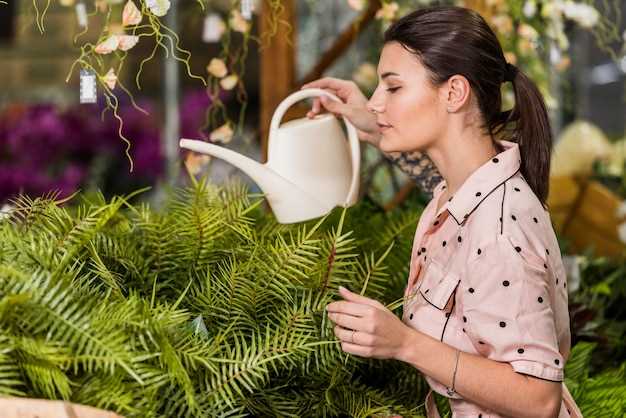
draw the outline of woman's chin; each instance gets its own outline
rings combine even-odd
[[[413,146],[408,146],[400,141],[393,137],[388,134],[383,134],[380,142],[379,143],[378,148],[382,151],[387,153],[394,152],[412,152],[418,150]]]

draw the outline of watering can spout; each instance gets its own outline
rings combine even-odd
[[[182,138],[179,143],[180,147],[196,152],[219,158],[231,164],[244,172],[261,188],[273,210],[282,223],[292,223],[316,217],[321,213],[330,211],[334,205],[329,205],[322,202],[308,194],[296,185],[278,174],[269,167],[241,154],[220,146],[197,140]]]

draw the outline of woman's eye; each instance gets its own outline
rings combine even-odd
[[[396,87],[392,88],[388,88],[387,91],[391,93],[395,92],[397,90],[401,88],[399,87]]]

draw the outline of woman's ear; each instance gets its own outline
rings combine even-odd
[[[450,77],[442,87],[443,100],[446,106],[447,113],[454,113],[460,110],[470,102],[471,88],[469,81],[463,76],[457,74]]]

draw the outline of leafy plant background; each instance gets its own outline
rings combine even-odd
[[[164,209],[156,210],[138,200],[144,190],[107,200],[100,194],[86,194],[64,201],[55,196],[33,199],[23,196],[13,202],[15,209],[0,222],[0,394],[64,399],[114,410],[128,417],[195,416],[421,416],[427,385],[415,368],[399,362],[364,359],[342,353],[323,308],[335,297],[339,284],[384,302],[399,315],[414,228],[422,207],[417,199],[411,199],[401,208],[387,214],[368,198],[349,210],[338,209],[323,219],[295,225],[281,225],[261,209],[261,196],[249,194],[245,186],[235,183],[221,188],[202,179],[185,189],[174,189]],[[575,332],[577,343],[567,366],[568,385],[588,416],[622,416],[626,409],[623,358],[613,357],[611,362],[594,361],[594,351],[623,354],[623,342],[609,338],[589,343],[590,335],[603,335],[602,326]],[[614,324],[623,312],[607,312],[615,304],[623,304],[623,293],[612,287],[624,271],[607,264],[589,264],[578,299],[596,313],[601,324]],[[601,281],[611,288],[611,297],[602,289]]]

